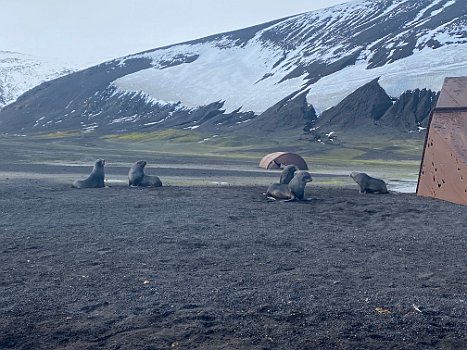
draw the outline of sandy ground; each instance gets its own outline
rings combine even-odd
[[[268,202],[264,196],[265,186],[167,186],[157,189],[130,188],[118,183],[110,188],[78,190],[71,188],[68,179],[76,175],[66,167],[46,176],[13,176],[0,178],[0,349],[467,349],[467,207],[408,194],[360,195],[356,187],[322,187],[312,183],[306,190],[311,202]],[[17,166],[10,174],[41,173],[41,169]],[[183,175],[190,179],[207,175],[185,169]],[[259,175],[266,183],[273,179]]]

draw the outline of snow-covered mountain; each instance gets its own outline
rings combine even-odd
[[[19,53],[7,51],[0,51],[0,109],[7,104],[16,100],[21,94],[43,82],[62,76],[71,72],[71,70],[39,59],[31,56]]]
[[[169,127],[213,131],[260,130],[259,121],[281,121],[285,128],[288,123],[280,118],[298,117],[292,124],[306,128],[313,124],[311,111],[321,113],[336,105],[355,90],[379,78],[379,84],[391,98],[396,99],[408,90],[439,91],[445,77],[467,75],[467,0],[357,0],[326,9],[307,13],[237,31],[215,35],[194,41],[156,49],[114,60],[42,85],[24,95],[0,113],[0,132],[21,131],[26,132],[68,129],[109,132],[165,128]],[[391,111],[384,119],[384,125],[403,125],[388,119],[400,117]],[[282,117],[280,111],[287,104],[288,116]],[[431,102],[433,93],[429,92],[422,100]],[[337,121],[339,117],[333,116],[329,121]]]

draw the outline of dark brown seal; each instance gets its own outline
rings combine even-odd
[[[285,166],[281,174],[280,180],[279,183],[282,184],[287,184],[292,180],[294,176],[296,171],[298,170],[296,166],[294,165],[288,165],[286,166]]]
[[[104,180],[105,176],[104,171],[105,160],[103,159],[96,160],[92,171],[88,178],[84,180],[75,180],[72,186],[76,188],[98,188],[105,187],[105,183]]]
[[[279,199],[283,199],[287,201],[300,200],[305,200],[304,195],[305,191],[305,187],[307,183],[312,181],[311,175],[306,171],[297,171],[291,181],[287,184],[273,183],[275,184],[270,185],[266,193],[267,198]]]
[[[150,176],[144,174],[144,167],[146,166],[147,162],[143,160],[139,160],[131,167],[128,174],[129,182],[130,186],[153,187],[161,187],[162,183],[160,179],[156,176]]]
[[[385,194],[389,193],[387,189],[386,184],[383,180],[371,177],[365,173],[351,172],[350,177],[360,186],[360,193],[380,193]]]

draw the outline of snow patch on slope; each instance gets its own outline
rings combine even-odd
[[[224,107],[229,113],[241,107],[243,111],[252,110],[258,112],[263,111],[278,101],[296,90],[304,81],[303,77],[288,80],[280,84],[277,83],[288,73],[285,71],[279,72],[272,77],[264,77],[273,70],[273,65],[280,57],[278,52],[263,46],[258,40],[252,40],[244,47],[219,48],[210,43],[191,45],[180,45],[164,51],[158,51],[145,55],[156,62],[155,67],[140,71],[121,78],[113,82],[119,91],[126,91],[141,92],[159,100],[180,102],[187,107],[194,107],[211,103],[215,101],[226,100]],[[198,59],[188,64],[183,64],[162,69],[158,68],[157,62],[178,55],[190,55],[194,52],[199,55]]]
[[[229,112],[241,107],[245,111],[250,110],[260,113],[290,94],[301,89],[305,81],[303,76],[279,83],[280,79],[289,72],[276,70],[274,76],[262,79],[268,72],[273,71],[272,66],[277,57],[275,52],[251,43],[244,48],[234,48],[219,50],[205,43],[199,49],[200,56],[198,60],[189,64],[161,69],[150,68],[121,78],[114,82],[120,92],[127,91],[142,92],[159,100],[170,101],[180,101],[183,105],[191,108],[225,99],[225,107]],[[312,85],[307,98],[319,113],[337,104],[351,92],[377,77],[382,77],[379,82],[389,95],[397,97],[405,91],[423,87],[438,91],[441,87],[445,76],[467,75],[467,47],[463,45],[450,45],[434,49],[426,47],[410,56],[374,69],[367,69],[368,64],[367,59],[358,61],[356,65],[350,66],[330,75],[324,77]]]
[[[319,113],[337,104],[349,94],[343,92],[343,86],[346,91],[353,91],[374,79],[380,77],[379,83],[391,97],[397,97],[407,90],[412,90],[422,87],[437,91],[441,90],[445,76],[460,76],[467,75],[467,46],[453,45],[451,46],[444,46],[434,50],[426,47],[422,50],[414,53],[414,55],[374,69],[366,69],[366,64],[359,64],[345,68],[331,75],[324,77],[313,85],[307,97],[308,102],[312,104]]]

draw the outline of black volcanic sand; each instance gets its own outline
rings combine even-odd
[[[140,189],[121,186],[102,189],[75,190],[66,184],[42,180],[1,180],[0,185],[0,349],[442,349],[467,349],[467,207],[408,194],[360,195],[356,188],[307,188],[312,202],[268,202],[262,194],[264,187],[165,187],[157,189]]]

